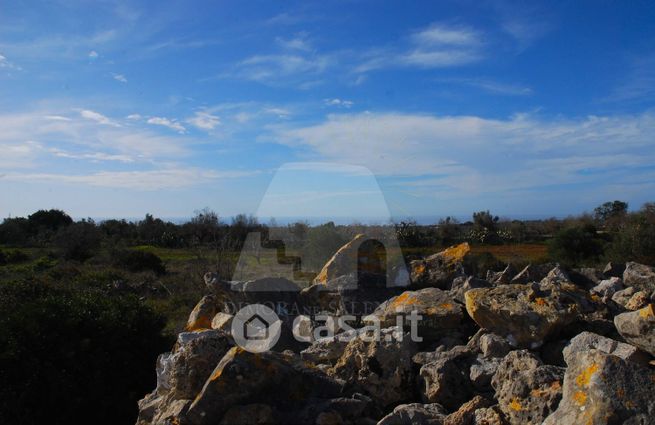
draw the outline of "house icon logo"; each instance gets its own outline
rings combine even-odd
[[[269,328],[270,324],[263,318],[259,314],[255,314],[243,324],[244,329],[243,330],[244,336],[249,340],[266,340],[269,336]]]
[[[280,338],[282,322],[274,311],[265,305],[259,304],[252,304],[244,307],[235,314],[231,327],[232,334],[236,343],[245,350],[254,353],[260,353],[269,350],[274,347]]]

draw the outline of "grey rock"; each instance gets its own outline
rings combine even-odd
[[[365,323],[377,318],[382,327],[397,326],[400,315],[406,331],[409,331],[409,321],[404,319],[412,312],[416,312],[422,319],[417,321],[419,337],[430,339],[436,339],[445,335],[449,332],[459,328],[464,316],[462,306],[453,300],[447,292],[437,288],[427,288],[416,291],[407,291],[382,303],[370,316],[364,318]]]
[[[652,396],[655,392],[655,374],[649,369],[636,363],[624,360],[619,357],[604,353],[599,350],[592,349],[573,353],[569,358],[563,385],[563,397],[556,410],[544,420],[544,425],[592,424],[597,425],[622,424],[652,424],[655,416],[655,401]]]
[[[220,425],[272,425],[276,423],[273,409],[268,405],[259,403],[257,404],[253,404],[234,406],[227,410],[220,423]]]
[[[483,288],[492,286],[488,281],[471,276],[461,276],[454,279],[451,288],[449,292],[450,296],[461,303],[465,302],[464,294],[469,290],[477,288]]]
[[[616,291],[612,297],[612,301],[621,306],[625,308],[625,307],[633,295],[638,292],[636,288],[632,287],[629,287],[622,290]]]
[[[329,375],[345,381],[350,387],[368,394],[381,406],[385,406],[411,399],[413,392],[413,384],[415,377],[413,370],[412,357],[417,351],[416,344],[410,339],[409,334],[404,334],[395,328],[383,329],[379,338],[374,338],[372,334],[362,333],[348,343],[342,355],[336,363],[334,367],[328,370]]]
[[[617,291],[624,289],[623,283],[621,279],[616,277],[612,277],[606,280],[602,280],[599,284],[592,288],[590,292],[604,298],[605,297],[611,298]]]
[[[415,403],[403,404],[394,408],[393,412],[389,414],[380,420],[376,425],[414,425],[418,424],[433,425],[441,425],[443,424],[447,414],[446,410],[440,405],[436,403],[425,404]]]
[[[469,379],[470,371],[470,365],[474,357],[474,353],[464,346],[458,346],[447,352],[441,353],[437,359],[422,366],[419,373],[420,377],[421,391],[424,401],[434,403],[438,403],[450,410],[455,410],[463,403],[470,399],[472,392],[472,385]]]
[[[470,368],[469,379],[477,391],[482,392],[487,392],[491,391],[491,381],[497,370],[501,362],[502,358],[486,358],[479,355],[473,362]]]
[[[451,283],[454,278],[465,274],[463,264],[465,257],[470,251],[470,247],[468,243],[463,243],[449,248],[423,259],[410,262],[410,277],[412,286],[420,288],[431,287],[435,287],[443,289],[449,289]]]
[[[645,291],[649,293],[655,290],[655,268],[653,267],[633,262],[627,262],[623,277],[624,285],[635,287],[636,289]]]
[[[631,361],[646,364],[648,363],[648,357],[642,352],[632,345],[624,343],[596,334],[589,332],[582,332],[572,339],[563,351],[563,355],[564,359],[567,364],[572,360],[572,356],[576,353],[595,349],[607,354],[613,355],[627,361]]]
[[[511,351],[511,347],[508,341],[504,338],[496,334],[492,333],[488,333],[481,336],[479,340],[479,347],[484,357],[503,357]]]
[[[540,359],[526,350],[511,351],[503,360],[492,380],[499,406],[510,424],[514,425],[533,424],[541,424],[548,415],[555,410],[561,398],[561,385],[564,372],[563,368],[543,364]]]
[[[637,311],[623,313],[615,316],[614,323],[618,331],[625,340],[631,344],[655,356],[655,304],[649,304],[649,305]]]

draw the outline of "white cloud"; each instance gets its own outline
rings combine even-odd
[[[121,82],[122,83],[127,83],[128,81],[126,77],[124,75],[120,74],[113,74],[113,78],[117,81]]]
[[[470,195],[490,190],[509,191],[546,185],[567,184],[580,184],[599,181],[618,169],[645,166],[655,163],[655,153],[652,135],[655,131],[655,115],[647,113],[637,115],[545,120],[523,114],[504,120],[487,119],[473,116],[441,116],[388,113],[384,114],[361,113],[330,115],[325,122],[311,126],[278,131],[278,141],[286,145],[310,147],[318,159],[366,166],[379,176],[411,176],[415,179],[429,178],[428,185],[441,187],[440,192],[449,196],[464,192]],[[633,169],[634,177],[641,172]]]
[[[470,28],[464,27],[454,27],[436,23],[429,27],[413,34],[412,39],[417,45],[424,46],[442,46],[446,45],[455,46],[467,46],[480,44],[480,35],[475,31]]]
[[[4,55],[0,54],[0,69],[5,68],[3,69],[15,70],[19,71],[23,69],[22,68],[9,61]]]
[[[291,38],[276,37],[276,41],[281,47],[285,49],[290,50],[311,51],[312,49],[311,43],[308,41],[306,33],[300,33],[296,36]]]
[[[92,60],[94,60],[98,58],[99,56],[99,54],[95,51],[93,50],[88,53],[88,58]]]
[[[452,78],[450,79],[440,79],[436,82],[450,84],[460,84],[472,87],[478,88],[489,93],[510,96],[527,96],[533,94],[533,90],[529,87],[517,84],[506,83],[485,79],[480,79]]]
[[[200,129],[207,130],[212,130],[216,127],[221,124],[220,118],[217,116],[205,111],[196,111],[195,116],[187,119],[186,122]]]
[[[482,48],[484,44],[480,33],[468,27],[460,26],[452,26],[440,23],[434,23],[428,27],[415,32],[411,35],[409,44],[403,48],[399,47],[391,49],[373,49],[363,55],[361,63],[355,67],[355,72],[362,73],[377,69],[401,67],[440,68],[464,65],[479,61],[483,58]]]
[[[1,168],[8,169],[51,165],[55,159],[52,155],[75,157],[90,161],[121,161],[126,163],[130,161],[151,163],[181,158],[190,155],[189,145],[195,143],[193,139],[162,135],[149,129],[135,126],[121,126],[100,113],[88,110],[77,111],[79,115],[62,116],[56,113],[62,108],[55,110],[46,110],[9,114],[0,114],[0,146]]]
[[[107,125],[116,126],[120,126],[119,124],[113,121],[107,117],[97,112],[90,110],[80,110],[80,114],[83,118],[94,121],[100,124]]]
[[[62,158],[75,159],[90,160],[95,162],[102,161],[115,161],[125,163],[129,163],[136,162],[134,158],[127,155],[117,154],[110,154],[102,152],[86,153],[75,153],[69,152],[56,148],[52,148],[48,151],[53,155]]]
[[[142,119],[142,116],[139,114],[138,114],[134,113],[136,114],[131,114],[126,117],[126,119],[134,121],[138,121]]]
[[[70,118],[58,115],[46,115],[44,118],[48,120],[57,121],[64,121],[69,122],[73,120]]]
[[[137,190],[158,190],[179,189],[206,183],[220,179],[245,177],[253,175],[258,172],[228,171],[224,172],[210,171],[191,168],[172,168],[170,169],[105,172],[99,172],[91,174],[74,175],[47,173],[7,173],[2,178],[6,180],[28,182],[40,182],[57,183],[78,184],[102,187]]]
[[[348,108],[352,107],[354,104],[354,102],[337,98],[331,98],[329,99],[324,99],[324,101],[325,105],[330,106],[334,106]]]
[[[145,121],[149,124],[163,126],[179,132],[183,133],[187,130],[183,125],[176,121],[163,117],[152,117]]]
[[[263,109],[263,113],[275,115],[279,118],[284,119],[291,117],[291,113],[288,109],[276,107],[268,107]]]

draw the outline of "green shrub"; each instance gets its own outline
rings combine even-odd
[[[62,256],[66,259],[79,261],[82,262],[94,256],[101,243],[101,234],[99,230],[92,221],[80,221],[60,229],[56,238],[56,244],[61,251]]]
[[[569,266],[577,266],[585,264],[594,264],[599,262],[604,250],[605,240],[599,236],[595,227],[589,223],[583,225],[566,228],[559,231],[549,243],[549,256],[553,260]]]
[[[159,275],[165,274],[165,266],[160,257],[153,253],[140,250],[117,249],[111,253],[112,263],[117,267],[133,272],[151,271]]]
[[[154,387],[155,377],[153,367],[158,353],[165,351],[170,342],[160,334],[165,321],[133,296],[110,296],[98,291],[73,291],[32,283],[5,283],[0,288],[0,380],[0,423],[41,424],[47,423],[62,424],[67,423],[124,424],[135,422],[137,410],[136,401]]]

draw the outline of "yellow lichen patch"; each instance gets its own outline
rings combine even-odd
[[[639,310],[639,314],[641,318],[655,317],[654,305],[653,304],[649,304],[649,305]]]
[[[519,411],[523,410],[523,408],[518,398],[513,398],[511,402],[509,404],[509,408],[515,411]]]
[[[472,318],[475,319],[475,317],[474,316],[477,310],[476,300],[475,298],[476,290],[470,290],[464,293],[465,300],[465,306],[467,311]]]
[[[542,389],[533,389],[530,394],[534,397],[542,397],[550,394],[553,392],[558,392],[561,388],[561,384],[559,380],[556,380],[551,383],[549,387]]]
[[[579,405],[581,406],[585,404],[587,399],[587,396],[585,392],[581,391],[576,391],[573,396],[573,400]]]
[[[470,252],[470,247],[468,243],[464,241],[464,243],[450,247],[443,251],[442,252],[442,256],[446,261],[450,263],[459,262]]]
[[[200,316],[190,323],[186,324],[185,330],[189,332],[211,329],[211,319],[207,316]]]
[[[576,381],[577,385],[582,388],[588,387],[592,377],[598,370],[598,365],[594,363],[577,376]]]
[[[452,310],[454,307],[452,303],[442,303],[440,306],[440,308],[448,310]]]
[[[413,305],[417,303],[418,300],[409,292],[404,292],[398,296],[390,303],[390,307],[393,308],[409,305]]]
[[[424,273],[426,269],[426,268],[425,264],[421,263],[419,263],[414,266],[414,268],[413,273],[416,275],[420,275]]]
[[[534,303],[538,305],[539,306],[543,306],[547,305],[547,301],[542,297],[537,297],[536,299],[535,297]]]
[[[209,379],[210,381],[214,381],[220,377],[222,373],[222,368],[216,368],[213,372]]]

